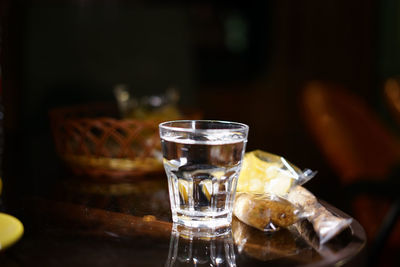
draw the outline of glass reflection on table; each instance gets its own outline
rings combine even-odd
[[[204,237],[203,235],[199,235],[195,229],[183,227],[174,224],[171,233],[168,257],[165,266],[224,266],[236,266],[235,252],[231,229],[230,228],[222,235],[210,237]]]

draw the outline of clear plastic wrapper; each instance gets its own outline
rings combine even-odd
[[[319,238],[320,245],[326,243],[345,229],[351,224],[352,220],[351,218],[347,219],[339,217],[333,214],[329,211],[322,205],[318,201],[316,197],[310,192],[302,186],[295,186],[290,192],[287,197],[288,200],[295,205],[302,207],[306,213],[308,213],[307,219],[313,226],[315,232]]]
[[[288,161],[283,157],[259,150],[246,153],[244,159],[237,187],[238,195],[234,208],[234,214],[243,222],[258,229],[265,231],[270,231],[277,227],[287,227],[297,222],[302,218],[306,218],[312,225],[321,245],[326,243],[345,229],[351,224],[352,219],[341,218],[333,214],[320,204],[314,195],[301,186],[315,176],[316,172],[307,169],[303,171]],[[283,214],[281,218],[276,214]]]
[[[274,231],[280,228],[285,228],[308,216],[302,209],[291,203],[287,200],[275,195],[267,194],[262,194],[242,193],[238,192],[235,199],[233,211],[234,215],[241,221],[246,224],[262,231]]]
[[[301,185],[305,183],[315,176],[316,172],[306,169],[303,171],[288,161],[283,157],[259,150],[246,153],[243,160],[242,167],[238,182],[237,189],[238,192],[250,192],[260,194],[269,193],[284,196],[291,190],[291,188],[297,185]]]

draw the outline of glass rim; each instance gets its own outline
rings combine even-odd
[[[249,126],[243,123],[235,122],[231,121],[217,120],[174,120],[172,121],[166,121],[159,124],[159,128],[162,129],[173,131],[186,132],[219,132],[232,131],[230,132],[239,131],[243,131],[247,133],[249,129]],[[180,123],[194,123],[192,122],[198,123],[196,122],[205,123],[218,123],[223,125],[226,124],[234,125],[236,127],[228,128],[212,129],[214,128],[206,129],[200,129],[185,127],[172,126],[168,126],[167,124]]]

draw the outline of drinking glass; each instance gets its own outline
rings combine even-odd
[[[184,226],[208,229],[214,229],[230,225],[232,218],[232,211],[238,177],[247,141],[248,126],[241,123],[223,121],[201,120],[183,120],[166,122],[159,124],[164,166],[168,179],[169,193],[173,222]]]

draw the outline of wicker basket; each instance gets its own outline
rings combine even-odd
[[[103,104],[94,104],[89,105],[54,109],[50,111],[51,124],[56,150],[58,154],[74,174],[95,177],[105,177],[113,179],[129,178],[162,172],[162,159],[157,121],[147,121],[131,119],[118,119],[111,116],[116,114],[116,108],[112,106]]]

